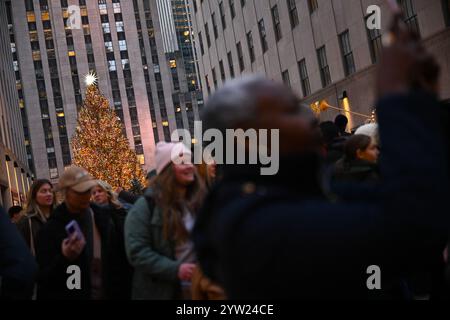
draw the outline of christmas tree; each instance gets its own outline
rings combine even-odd
[[[120,187],[127,189],[133,187],[133,181],[139,181],[142,185],[145,180],[145,176],[134,151],[130,149],[129,143],[122,130],[122,125],[114,110],[110,109],[108,100],[102,95],[97,86],[95,76],[91,74],[86,77],[87,90],[84,103],[78,115],[78,125],[75,134],[72,139],[72,145],[74,157],[74,165],[85,168],[94,178],[108,182],[113,188]]]

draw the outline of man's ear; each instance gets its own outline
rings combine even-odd
[[[363,152],[363,150],[359,149],[356,151],[356,157],[359,159],[361,159],[361,156]]]

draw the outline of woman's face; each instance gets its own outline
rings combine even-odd
[[[39,189],[36,194],[36,202],[39,206],[44,207],[48,207],[52,206],[53,202],[53,192],[52,187],[48,184],[43,184]]]
[[[91,194],[94,202],[99,205],[105,205],[109,203],[108,195],[106,191],[102,188],[99,186],[97,186],[92,189]]]
[[[358,150],[357,152],[357,156],[359,159],[368,161],[372,163],[376,163],[378,159],[379,155],[379,150],[377,145],[375,144],[373,139],[371,139],[371,141],[368,147],[364,150]]]
[[[182,186],[188,186],[194,182],[195,180],[195,168],[193,164],[173,164],[174,174],[175,172],[175,178],[178,184]]]

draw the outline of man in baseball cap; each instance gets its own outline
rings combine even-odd
[[[103,209],[90,202],[92,188],[96,185],[96,181],[85,169],[74,166],[67,169],[59,180],[58,189],[63,194],[64,202],[56,208],[46,225],[42,228],[37,241],[36,256],[41,272],[38,284],[38,299],[49,299],[80,300],[120,298],[112,291],[114,278],[120,277],[120,272],[116,272],[116,266],[103,268],[110,261],[116,261],[120,255],[117,248],[117,241],[109,213]],[[78,266],[82,276],[79,285],[79,290],[71,290],[67,284],[67,268],[73,265]]]

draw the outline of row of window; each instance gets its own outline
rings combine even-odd
[[[349,31],[347,30],[339,35],[339,43],[342,57],[345,76],[348,76],[356,71],[354,59],[350,41]],[[317,50],[317,54],[322,86],[325,87],[332,83],[327,59],[325,45]],[[368,30],[369,45],[373,63],[378,62],[382,46],[382,42],[380,30],[375,29],[373,30]],[[399,0],[405,12],[405,22],[409,25],[411,29],[419,33],[416,13],[412,4],[412,0]],[[278,6],[276,5],[271,9],[272,19],[276,41],[280,40],[282,36]],[[258,28],[262,51],[265,53],[269,48],[264,20],[262,19],[258,21]],[[298,25],[298,17],[295,0],[288,0],[288,8],[292,26]],[[255,50],[252,32],[247,32],[247,46],[251,63],[255,62]],[[302,70],[301,75],[303,92],[305,96],[310,95],[310,87],[304,78],[307,77],[306,64],[298,70]],[[239,64],[239,68],[241,72],[245,69],[244,59],[241,42],[237,42],[236,49]],[[227,55],[229,66],[230,77],[234,78],[235,74],[231,50]],[[202,54],[205,54],[201,32],[199,32],[199,43]],[[285,83],[289,83],[289,75],[288,71],[283,71],[282,76]],[[219,66],[221,74],[221,79],[225,78],[224,70],[222,61],[220,61]],[[205,32],[208,44],[210,47],[208,24],[205,24]],[[217,76],[214,68],[212,72],[214,86],[217,87]],[[318,8],[314,3],[310,2],[310,9],[312,7],[314,10]],[[208,92],[210,89],[209,80],[207,76],[206,80]],[[212,16],[213,25],[215,26],[215,12]]]
[[[5,6],[7,14],[8,26],[10,38],[10,44],[11,50],[13,57],[13,65],[15,73],[16,83],[16,88],[18,93],[19,101],[19,105],[24,133],[24,143],[26,147],[26,155],[28,163],[29,168],[34,172],[34,163],[32,155],[32,150],[29,130],[28,125],[28,119],[26,109],[26,105],[22,85],[22,80],[19,65],[18,57],[16,48],[15,37],[13,26],[12,13],[11,2],[5,2]]]

